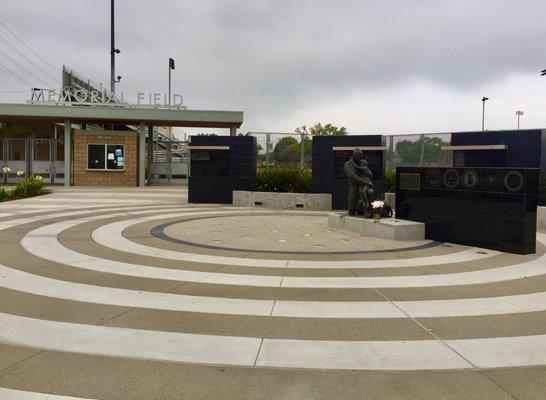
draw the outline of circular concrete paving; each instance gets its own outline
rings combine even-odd
[[[211,205],[187,205],[179,188],[143,190],[62,191],[36,199],[1,204],[0,213],[0,398],[41,399],[50,394],[92,399],[205,398],[360,398],[363,392],[376,399],[460,398],[469,399],[539,398],[545,389],[546,339],[546,275],[545,234],[538,233],[538,254],[521,256],[450,244],[396,243],[328,229],[324,214],[299,212],[276,213]],[[159,226],[165,237],[152,234]]]
[[[151,231],[155,236],[178,243],[214,249],[262,252],[324,253],[367,252],[387,251],[404,248],[413,248],[430,246],[431,242],[426,240],[418,241],[397,241],[371,237],[348,231],[329,228],[326,214],[301,213],[303,214],[277,212],[273,214],[269,212],[243,215],[194,217],[183,221],[160,225]]]

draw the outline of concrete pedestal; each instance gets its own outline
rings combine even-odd
[[[537,229],[542,229],[546,228],[546,207],[537,207]]]
[[[396,208],[396,194],[394,193],[385,193],[385,204],[389,205],[392,208],[393,212]]]
[[[328,216],[328,223],[329,227],[337,229],[346,229],[352,231],[358,232],[365,235],[370,236],[393,240],[425,240],[425,224],[420,222],[402,220],[393,218],[384,218],[378,221],[371,219],[366,219],[362,217],[349,216],[344,213],[330,213]]]

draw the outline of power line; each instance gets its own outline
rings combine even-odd
[[[21,88],[17,87],[11,82],[9,82],[1,78],[0,79],[0,84],[4,85],[4,86],[14,90],[21,90]]]
[[[24,71],[28,74],[32,76],[42,83],[46,85],[50,85],[49,84],[33,73],[27,69],[21,64],[14,59],[8,54],[2,50],[0,48],[0,54],[2,54],[8,59],[15,64]]]
[[[14,32],[7,26],[2,22],[0,20],[0,25],[1,25],[9,32],[22,44],[35,55],[39,58],[52,69],[56,72],[59,71],[54,67],[29,46],[21,39],[19,38],[15,32]]]
[[[32,84],[28,82],[11,71],[7,68],[1,64],[0,65],[0,69],[4,70],[5,71],[9,74],[13,76],[13,77],[29,87],[32,87]]]
[[[23,58],[30,64],[37,68],[38,69],[44,74],[55,81],[55,82],[59,82],[59,78],[55,77],[43,69],[36,63],[19,50],[16,46],[12,45],[7,39],[0,34],[0,41],[1,41],[11,49],[18,54]]]

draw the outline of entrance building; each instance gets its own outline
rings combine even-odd
[[[226,128],[234,135],[243,122],[243,111],[190,110],[174,108],[142,107],[114,104],[108,106],[39,104],[0,104],[0,167],[8,166],[11,172],[2,176],[4,184],[16,181],[16,171],[24,171],[27,177],[41,175],[47,183],[81,186],[144,186],[147,180],[149,184],[179,184],[188,181],[188,154],[190,147],[184,142],[159,134],[153,127],[179,127]]]

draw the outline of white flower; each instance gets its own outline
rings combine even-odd
[[[43,177],[40,175],[39,175],[34,178],[38,181],[43,181]]]
[[[19,177],[20,177],[24,175],[25,173],[24,171],[20,170],[19,171],[18,170],[16,174],[18,178]]]
[[[372,207],[372,208],[376,209],[383,208],[384,206],[384,202],[382,201],[376,200],[371,203]]]
[[[11,172],[11,170],[9,166],[4,166],[2,170],[4,174],[7,174]]]

